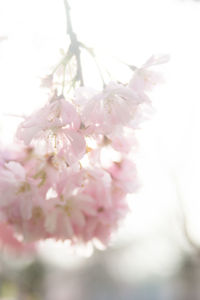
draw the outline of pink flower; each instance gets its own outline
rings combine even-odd
[[[0,207],[2,207],[10,205],[18,197],[17,195],[21,187],[25,181],[26,174],[24,168],[17,162],[11,161],[11,162],[4,164],[4,166],[0,168],[0,194],[4,196],[0,198]]]
[[[50,210],[46,217],[45,223],[45,227],[47,231],[53,236],[58,239],[73,239],[77,236],[81,234],[80,233],[86,222],[86,217],[90,215],[94,215],[95,212],[91,204],[92,200],[90,197],[84,194],[71,195],[69,194],[63,194],[61,198],[49,200],[53,201],[53,205],[52,210]]]
[[[46,105],[42,108],[28,117],[26,119],[19,127],[17,133],[17,137],[22,140],[28,145],[31,141],[31,140],[40,136],[42,132],[49,130],[56,134],[59,129],[63,127],[67,126],[75,130],[78,130],[80,126],[80,119],[73,105],[68,102],[63,98],[56,98],[51,102]]]
[[[113,179],[114,184],[123,191],[127,193],[131,193],[136,191],[138,189],[139,183],[138,185],[137,173],[135,164],[131,161],[127,159],[124,159],[120,162],[114,162],[113,164],[108,170],[111,175]]]
[[[155,71],[151,71],[151,67],[168,62],[169,61],[169,57],[168,55],[158,56],[157,57],[153,55],[143,64],[141,68],[135,68],[135,71],[133,76],[129,83],[129,88],[133,89],[135,91],[142,92],[151,90],[157,83],[161,83],[163,82],[163,78],[161,74]]]
[[[83,134],[71,129],[66,128],[59,132],[58,140],[59,139],[60,139],[62,144],[58,153],[59,156],[64,157],[68,165],[70,165],[80,160],[84,155],[86,151],[86,145],[85,140]]]
[[[36,185],[35,181],[27,176],[25,168],[21,164],[17,162],[12,161],[5,164],[4,167],[0,169],[0,192],[2,196],[0,202],[0,208],[2,209],[2,213],[6,215],[8,220],[12,221],[13,220],[30,219],[32,214],[32,208],[34,204],[35,199],[39,199],[40,198],[37,185]]]
[[[32,145],[34,145],[40,153],[56,153],[60,156],[63,156],[66,160],[67,164],[71,165],[82,158],[85,152],[85,148],[86,148],[84,136],[81,132],[78,132],[80,125],[80,118],[73,105],[66,101],[62,98],[59,98],[48,104],[43,108],[29,117],[22,123],[18,129],[17,134],[17,138],[24,140],[25,143],[28,144],[32,141]]]
[[[104,134],[108,134],[115,130],[119,126],[127,126],[132,119],[134,118],[134,114],[138,106],[143,100],[138,94],[129,88],[117,83],[112,82],[100,93],[95,93],[91,96],[92,93],[87,93],[83,87],[77,94],[75,99],[76,103],[78,103],[81,114],[82,121],[85,127],[86,128],[91,127],[93,132]],[[90,96],[87,98],[88,94]]]
[[[131,150],[135,150],[137,147],[137,141],[135,136],[132,130],[119,130],[107,136],[110,141],[112,147],[117,151],[121,153],[128,154]]]
[[[111,189],[111,178],[108,172],[105,171],[99,168],[94,168],[96,169],[91,169],[85,170],[85,179],[83,183],[83,193],[87,194],[88,195],[94,199],[94,204],[97,211],[99,207],[106,207],[110,205],[111,201],[111,193],[110,195]]]

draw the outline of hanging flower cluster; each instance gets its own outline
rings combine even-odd
[[[73,243],[82,242],[86,243],[95,239],[104,244],[108,242],[112,232],[117,228],[120,221],[126,214],[128,210],[126,199],[127,194],[136,191],[138,186],[137,174],[135,165],[130,158],[130,154],[136,143],[134,134],[140,123],[144,118],[146,109],[152,104],[146,92],[160,80],[157,73],[151,70],[152,66],[167,61],[166,57],[156,57],[152,56],[141,68],[135,69],[130,82],[126,85],[114,82],[110,83],[100,92],[84,87],[77,88],[73,97],[69,99],[54,93],[46,105],[23,120],[16,131],[15,144],[11,150],[0,150],[0,243],[21,250],[28,250],[37,241],[52,238],[56,240],[69,240]]]

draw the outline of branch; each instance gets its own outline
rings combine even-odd
[[[70,42],[69,52],[71,52],[71,54],[75,56],[77,65],[77,70],[75,78],[76,80],[80,81],[80,85],[83,86],[84,84],[82,69],[81,63],[81,59],[80,42],[79,42],[75,33],[73,30],[71,18],[70,9],[71,9],[69,5],[68,0],[64,0],[65,9],[67,22],[67,33],[69,36],[70,40],[71,44]]]
[[[182,198],[178,183],[176,176],[173,173],[175,188],[175,192],[180,205],[180,206],[182,217],[181,222],[182,220],[182,228],[184,236],[187,242],[190,246],[196,253],[199,258],[200,256],[200,246],[192,237],[190,231],[189,233],[188,224],[187,215],[185,209],[182,199]]]

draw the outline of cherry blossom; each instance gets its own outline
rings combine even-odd
[[[142,67],[134,70],[131,80],[126,84],[115,82],[109,82],[101,92],[84,86],[75,89],[74,96],[66,97],[53,88],[53,75],[48,76],[48,87],[53,94],[50,99],[43,107],[24,118],[17,129],[13,144],[8,150],[1,144],[0,155],[0,245],[20,251],[30,250],[38,241],[52,238],[56,240],[70,240],[72,244],[79,243],[93,243],[96,239],[106,246],[113,233],[117,229],[129,210],[126,198],[127,194],[137,192],[139,185],[136,165],[133,161],[134,154],[137,147],[136,130],[152,109],[151,102],[147,91],[160,81],[159,76],[151,68],[166,61],[168,57],[158,57],[152,56]]]
[[[157,56],[153,55],[139,68],[134,67],[135,71],[129,83],[129,88],[140,92],[140,93],[144,91],[150,91],[156,84],[161,83],[164,81],[163,77],[159,72],[152,70],[152,67],[165,63],[169,61],[169,56],[167,55],[163,55]]]
[[[123,85],[118,83],[110,82],[103,91],[99,93],[85,90],[85,88],[81,88],[76,95],[75,101],[78,105],[81,113],[81,118],[82,122],[86,128],[90,127],[93,132],[104,134],[108,134],[116,130],[120,126],[128,126],[129,122],[134,118],[135,111],[136,111],[139,104],[146,100],[144,97],[140,97],[138,93]]]
[[[43,132],[50,130],[52,131],[52,134],[59,132],[59,129],[66,126],[75,130],[78,130],[80,126],[80,118],[75,109],[74,106],[67,101],[62,97],[56,97],[54,100],[54,98],[47,104],[42,108],[26,118],[24,122],[22,122],[17,132],[17,137],[22,140],[28,145],[32,139],[40,137]]]

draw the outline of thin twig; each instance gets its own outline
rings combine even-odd
[[[90,54],[93,59],[97,69],[99,73],[99,75],[102,81],[103,87],[104,89],[106,85],[106,84],[104,80],[103,74],[98,62],[96,58],[96,56],[92,48],[90,48],[86,46],[82,43],[80,43],[80,46],[84,49]]]
[[[131,65],[122,60],[115,56],[112,57],[120,63],[131,69],[133,71],[135,71],[139,68],[134,65]]]

